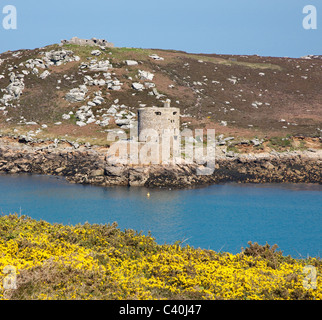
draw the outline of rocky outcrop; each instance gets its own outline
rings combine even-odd
[[[85,98],[86,94],[88,91],[85,85],[82,85],[78,87],[80,88],[75,88],[70,90],[65,96],[65,99],[70,102],[73,103],[83,101]]]
[[[198,164],[184,165],[155,165],[145,166],[117,165],[109,162],[107,155],[107,148],[98,147],[82,146],[66,141],[55,142],[47,141],[38,142],[28,141],[22,137],[18,138],[2,137],[0,141],[0,172],[9,173],[27,173],[64,176],[72,183],[91,184],[106,186],[137,186],[183,188],[225,182],[262,183],[276,182],[313,183],[321,183],[322,161],[322,150],[314,150],[302,152],[247,154],[235,155],[231,157],[221,156],[216,159],[216,166],[213,174],[202,176],[197,174]]]

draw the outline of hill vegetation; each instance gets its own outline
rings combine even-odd
[[[128,129],[130,120],[135,120],[138,107],[146,106],[162,106],[165,99],[171,99],[172,104],[180,108],[182,116],[182,128],[215,128],[218,134],[243,138],[263,138],[293,136],[320,137],[322,118],[322,93],[320,89],[322,60],[312,58],[304,59],[250,56],[236,56],[208,54],[191,54],[179,51],[131,48],[104,48],[67,44],[63,45],[51,45],[44,48],[0,53],[0,127],[1,133],[28,134],[32,137],[47,137],[52,138],[67,137],[75,140],[90,137],[99,141],[105,138],[108,130]]]
[[[282,254],[275,246],[251,244],[239,254],[234,255],[229,253],[197,249],[181,243],[158,245],[150,234],[146,235],[130,230],[121,231],[115,223],[111,225],[91,225],[87,223],[83,225],[69,226],[48,223],[44,221],[36,221],[26,216],[11,215],[0,217],[0,299],[109,299],[232,299],[322,299],[321,277],[322,265],[320,258],[295,259]],[[17,269],[16,290],[3,289],[3,279],[7,276],[3,271],[8,264]],[[308,264],[316,268],[318,276],[315,284],[309,280],[303,268]]]

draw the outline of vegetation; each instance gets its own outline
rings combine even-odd
[[[240,153],[240,151],[236,145],[231,144],[231,146],[230,144],[227,148],[227,152],[230,152],[231,151],[235,153]]]
[[[320,277],[322,266],[321,259],[311,258],[301,260],[283,256],[281,252],[277,251],[275,246],[251,244],[241,253],[234,255],[227,253],[217,253],[213,251],[197,249],[177,243],[173,245],[158,245],[150,234],[146,236],[131,230],[120,231],[115,223],[111,225],[88,225],[67,226],[32,220],[27,216],[10,215],[0,217],[0,299],[7,299],[322,299],[322,289]],[[317,270],[317,289],[305,289],[302,284],[305,277],[303,270],[304,265],[313,265]],[[3,271],[7,265],[14,266],[17,270],[17,289],[3,289],[3,280],[7,276]]]
[[[269,145],[271,148],[275,150],[280,151],[286,148],[290,148],[291,146],[291,140],[287,137],[272,137],[269,141]]]
[[[275,64],[267,63],[253,63],[241,61],[226,59],[204,55],[190,54],[185,53],[185,54],[188,58],[197,59],[204,61],[210,62],[215,64],[219,64],[227,66],[238,66],[247,68],[263,70],[267,69],[272,70],[282,71],[284,69],[280,66]]]

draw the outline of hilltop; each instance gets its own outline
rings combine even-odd
[[[222,137],[233,137],[233,141],[241,141],[245,139],[259,139],[260,143],[265,139],[300,137],[306,141],[306,147],[320,148],[322,113],[321,69],[322,61],[319,56],[310,56],[299,59],[237,55],[195,54],[171,50],[85,46],[65,43],[52,45],[32,50],[9,51],[0,54],[0,134],[27,135],[36,138],[67,138],[72,141],[87,142],[100,145],[106,144],[106,134],[109,130],[120,129],[127,131],[130,127],[130,121],[136,119],[137,109],[143,106],[162,106],[164,100],[170,99],[173,105],[181,109],[181,128],[215,128],[218,135]],[[300,142],[293,138],[292,142],[299,146]]]

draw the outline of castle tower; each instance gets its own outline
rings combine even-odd
[[[171,136],[173,134],[174,139],[177,139],[180,134],[180,108],[174,108],[170,106],[171,101],[169,99],[164,103],[164,107],[154,107],[142,108],[138,109],[138,129],[139,141],[144,142],[147,140],[147,136],[149,136],[148,131],[150,128],[158,132],[160,138],[164,134],[171,132]]]

